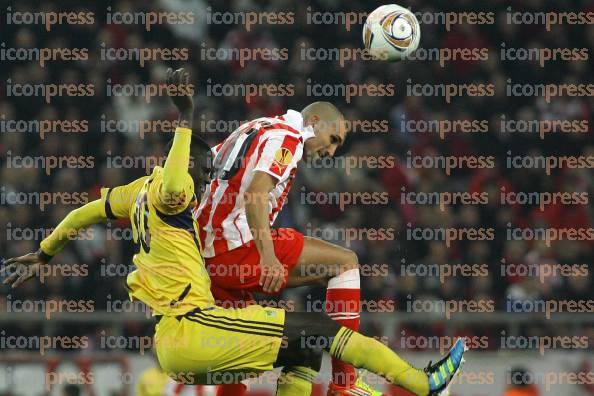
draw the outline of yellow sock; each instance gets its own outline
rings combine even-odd
[[[289,367],[285,367],[282,372],[277,383],[277,387],[276,396],[297,396],[310,395],[312,390],[312,384],[317,376],[317,372],[309,368],[298,366],[293,366]]]
[[[400,386],[414,393],[419,396],[425,396],[429,394],[429,380],[427,376],[424,372],[413,367],[407,362],[403,360],[392,350],[380,342],[372,338],[364,336],[356,332],[345,327],[342,327],[335,337],[330,348],[330,354],[338,359],[351,364],[356,367],[363,368],[371,372],[382,376],[395,385]]]

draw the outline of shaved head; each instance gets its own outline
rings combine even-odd
[[[318,102],[314,102],[305,107],[301,112],[301,113],[305,121],[306,120],[310,119],[314,116],[318,116],[322,121],[329,122],[336,122],[344,120],[344,116],[336,106],[329,102],[320,101]]]
[[[308,139],[305,143],[304,150],[308,158],[313,159],[320,157],[333,156],[337,148],[343,144],[346,138],[347,129],[344,117],[340,110],[335,106],[328,102],[321,101],[312,103],[304,108],[301,112],[305,126],[312,126],[315,137]]]

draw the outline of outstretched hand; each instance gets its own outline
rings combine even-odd
[[[166,83],[169,96],[181,115],[190,115],[193,111],[193,101],[192,96],[193,90],[190,81],[190,75],[185,69],[181,68],[174,71],[170,68],[167,71]]]
[[[10,275],[2,283],[6,285],[11,285],[14,289],[27,280],[40,273],[40,267],[46,263],[40,256],[39,252],[34,252],[18,257],[8,259],[2,262],[2,268],[0,269],[0,273]]]

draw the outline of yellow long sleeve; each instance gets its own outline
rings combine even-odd
[[[172,194],[179,194],[183,192],[186,184],[190,157],[190,149],[192,133],[191,129],[178,127],[176,129],[172,147],[168,155],[164,166],[163,181],[163,193],[167,194],[171,197]]]
[[[87,227],[105,220],[106,216],[103,202],[100,200],[95,200],[85,205],[70,212],[52,232],[52,233],[41,242],[40,247],[42,252],[48,256],[53,256],[59,252],[66,244],[70,239],[76,239],[78,231]]]

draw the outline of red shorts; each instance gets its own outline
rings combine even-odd
[[[259,283],[261,272],[259,253],[253,241],[249,241],[247,244],[211,258],[206,258],[206,267],[211,279],[211,290],[218,305],[227,306],[230,302],[253,302],[252,292],[265,293]],[[288,279],[288,274],[297,263],[302,251],[304,243],[304,235],[292,228],[280,228],[271,230],[275,254],[277,258],[285,268],[285,279],[282,287],[286,286]],[[238,307],[237,303],[232,305]]]

